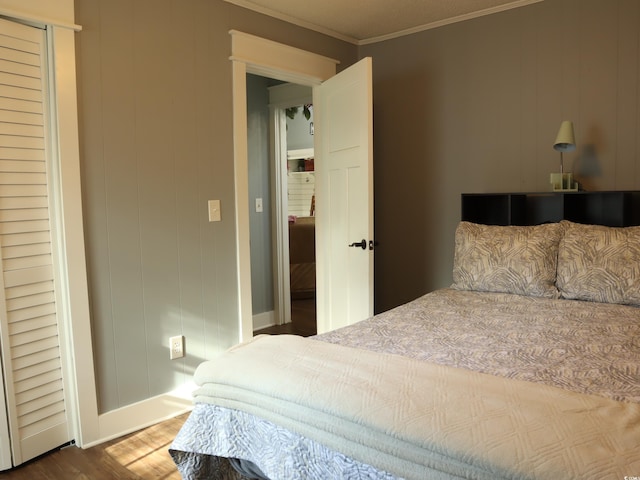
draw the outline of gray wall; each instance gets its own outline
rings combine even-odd
[[[549,173],[559,171],[559,154],[551,148],[562,119],[574,120],[578,150],[565,156],[565,165],[588,190],[640,189],[640,3],[636,0],[548,0],[536,4],[360,48],[361,56],[373,56],[374,106],[375,229],[380,246],[376,251],[376,311],[382,311],[451,282],[454,230],[460,218],[460,193],[467,192],[550,191]]]
[[[84,27],[77,37],[84,206],[94,340],[101,412],[167,391],[190,377],[197,363],[226,347],[236,338],[238,325],[233,198],[233,171],[230,45],[228,30],[233,28],[342,60],[341,69],[362,56],[373,56],[374,88],[375,226],[379,247],[376,252],[376,311],[381,311],[451,282],[454,230],[459,218],[461,192],[549,191],[548,175],[559,168],[559,156],[551,147],[561,120],[574,120],[579,150],[565,157],[566,164],[587,189],[640,189],[640,47],[640,3],[636,0],[553,0],[359,48],[214,0],[80,0],[76,2],[76,21]],[[187,335],[187,360],[169,363],[165,338],[180,333]],[[214,225],[206,222],[206,199],[221,198],[223,222]]]
[[[338,59],[343,67],[356,61],[357,47],[215,0],[77,0],[75,21],[84,28],[77,36],[77,48],[82,182],[92,326],[100,412],[104,412],[172,390],[191,378],[196,365],[235,342],[239,328],[234,217],[231,50],[229,30],[235,29]],[[168,337],[185,334],[187,358],[169,361]],[[206,202],[210,199],[221,199],[222,222],[208,223]]]
[[[310,132],[310,123],[313,122],[313,108],[310,109],[311,115],[309,120],[306,119],[303,113],[303,108],[301,105],[293,119],[286,117],[287,133],[287,149],[292,150],[312,148],[314,147],[314,137]]]

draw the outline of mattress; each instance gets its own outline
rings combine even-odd
[[[259,410],[236,403],[218,402],[219,389],[208,390],[207,374],[200,377],[201,389],[196,399],[196,408],[172,445],[171,452],[184,478],[241,478],[220,458],[238,458],[259,469],[253,478],[373,478],[622,478],[640,470],[640,366],[640,310],[630,306],[532,297],[516,295],[443,289],[357,324],[303,341],[301,349],[325,343],[354,353],[354,362],[366,356],[365,365],[380,362],[380,371],[387,362],[374,357],[380,355],[412,365],[423,364],[426,372],[446,372],[432,386],[418,387],[408,402],[426,392],[445,393],[431,418],[438,421],[439,413],[472,415],[459,429],[447,430],[453,423],[442,421],[443,430],[437,444],[446,445],[453,451],[466,442],[465,433],[474,432],[473,446],[461,453],[427,447],[428,454],[437,453],[424,467],[413,471],[390,461],[380,461],[388,452],[361,454],[357,447],[342,448],[339,441],[312,433],[290,423],[286,415],[272,415],[280,406]],[[549,424],[549,429],[502,441],[511,435],[487,435],[475,420],[493,417],[491,411],[477,410],[486,407],[488,391],[481,402],[457,405],[446,399],[475,381],[480,391],[485,384],[513,390],[515,405],[534,403],[544,406],[566,404],[565,415],[545,411],[536,421]],[[545,438],[575,412],[581,412],[560,443],[545,443]],[[404,434],[392,422],[375,427],[390,431],[393,438]],[[508,447],[511,442],[517,450],[495,457],[495,452]],[[242,394],[263,382],[259,379],[242,386]],[[561,462],[549,469],[543,465],[560,456]],[[548,394],[553,399],[540,403],[535,400]],[[521,418],[530,418],[531,410],[524,409]],[[427,395],[419,403],[424,403],[439,395]],[[504,423],[505,433],[516,427]],[[323,374],[331,368],[315,367]],[[503,412],[498,418],[511,418]],[[510,457],[503,466],[502,457]],[[366,375],[356,368],[356,375]],[[329,420],[327,430],[334,428]]]

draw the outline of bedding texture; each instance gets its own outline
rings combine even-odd
[[[508,379],[457,368],[292,336],[261,336],[228,352],[218,360],[201,364],[194,379],[201,387],[196,393],[196,401],[241,411],[269,421],[364,463],[404,479],[423,479],[426,472],[437,472],[443,478],[505,479],[544,478],[582,479],[624,478],[625,472],[640,469],[640,424],[628,421],[640,418],[640,404],[613,401],[597,395],[585,395],[554,387]],[[270,470],[270,465],[257,465],[270,478],[288,478],[288,472]]]
[[[541,298],[509,294],[441,289],[365,321],[321,335],[316,339],[363,349],[406,356],[419,360],[472,370],[508,378],[546,384],[582,393],[599,395],[620,401],[640,403],[640,308],[623,305]]]
[[[544,479],[617,480],[640,475],[640,227],[614,228],[564,222],[528,227],[500,227],[461,222],[456,230],[453,284],[362,322],[310,338],[261,336],[229,350],[219,358],[201,364],[196,373],[195,409],[169,449],[184,479],[219,478],[226,480],[253,478],[300,480],[333,478],[381,480],[412,479]],[[223,457],[235,459],[247,476],[241,477]]]
[[[330,449],[315,441],[269,421],[238,409],[231,409],[208,403],[197,403],[172,445],[170,452],[184,479],[195,480],[208,479],[241,480],[245,478],[265,478],[295,480],[316,479],[344,479],[397,480],[394,476],[351,458],[340,452]],[[258,475],[240,475],[239,471],[246,471],[246,464],[263,466]],[[227,458],[233,462],[233,467],[228,463]],[[270,473],[268,478],[261,470]],[[243,466],[238,468],[238,462]]]

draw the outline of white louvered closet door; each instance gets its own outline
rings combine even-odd
[[[54,264],[50,216],[48,169],[46,62],[45,31],[0,19],[0,330],[0,334],[6,398],[13,462],[17,465],[69,441],[70,432],[65,404],[54,280]]]

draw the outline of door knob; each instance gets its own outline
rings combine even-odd
[[[365,239],[363,239],[363,240],[359,242],[355,242],[349,245],[349,247],[359,247],[363,249],[364,251],[367,247],[367,243]]]

